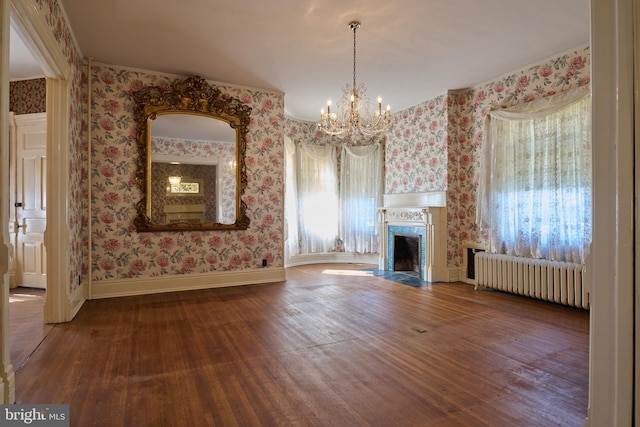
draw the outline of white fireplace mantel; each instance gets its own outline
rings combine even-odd
[[[408,193],[383,195],[383,207],[388,208],[404,208],[441,207],[446,207],[446,191],[436,191],[432,192]]]
[[[393,259],[393,243],[390,243],[390,236],[398,229],[411,229],[424,237],[425,241],[422,246],[425,252],[422,257],[421,278],[428,282],[447,281],[446,212],[446,192],[427,192],[423,193],[394,194],[384,196],[384,206],[378,209],[380,245],[379,269],[388,271],[393,269],[392,264],[388,261]]]

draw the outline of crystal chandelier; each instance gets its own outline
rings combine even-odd
[[[356,84],[356,31],[362,25],[357,21],[351,21],[348,26],[353,30],[353,85],[347,83],[342,90],[342,97],[336,102],[337,112],[332,109],[332,100],[327,101],[327,111],[321,110],[321,118],[317,126],[327,134],[342,137],[350,137],[354,140],[358,134],[366,136],[373,136],[382,132],[387,128],[390,122],[390,108],[389,104],[384,112],[382,108],[382,99],[378,96],[376,107],[367,96],[365,84]]]

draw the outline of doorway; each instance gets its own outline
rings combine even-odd
[[[40,67],[46,83],[47,130],[46,135],[46,194],[43,198],[46,202],[47,211],[45,241],[48,251],[44,264],[46,273],[46,299],[42,310],[44,323],[55,323],[69,321],[84,302],[81,286],[73,295],[69,296],[69,252],[71,245],[69,226],[69,147],[70,97],[68,79],[73,78],[72,67],[54,36],[45,16],[38,13],[39,7],[34,0],[11,0],[2,3],[0,28],[5,37],[1,37],[2,50],[11,54],[9,29],[15,29]],[[9,299],[9,285],[5,282],[1,292],[3,302],[0,306],[0,324],[5,325],[1,328],[0,345],[1,363],[0,372],[3,403],[15,403],[15,372],[10,360]],[[0,178],[0,186],[4,194],[1,213],[3,239],[6,244],[11,240],[8,228],[9,200],[8,174]],[[9,170],[9,132],[2,132],[0,136],[1,145],[7,148],[0,153],[0,169]],[[9,129],[8,96],[0,100],[1,117],[0,128]],[[9,67],[3,62],[1,76],[3,93],[9,94]],[[6,270],[8,257],[8,243],[0,251],[0,265]],[[8,281],[8,274],[3,277]]]
[[[9,17],[3,23],[13,31],[25,46],[40,70],[39,76],[45,79],[46,102],[46,160],[41,167],[45,182],[41,199],[46,205],[46,221],[40,221],[39,227],[46,223],[44,244],[46,248],[46,256],[42,257],[42,268],[45,273],[46,298],[43,311],[45,323],[55,323],[69,321],[82,303],[82,289],[72,296],[68,295],[69,287],[69,250],[70,246],[69,225],[69,202],[68,198],[69,186],[69,103],[70,99],[68,79],[73,76],[71,65],[60,47],[44,17],[34,11],[37,7],[32,0],[11,0]],[[71,297],[79,300],[73,308],[71,302]],[[16,52],[10,48],[9,53],[10,61]],[[4,75],[5,80],[9,80],[9,76]],[[7,234],[6,239],[11,240]]]
[[[46,84],[44,73],[18,33],[12,18],[10,32],[10,80],[9,147],[9,215],[8,227],[10,247],[9,280],[10,289],[9,296],[9,356],[15,372],[19,371],[52,328],[44,322],[44,304],[46,300],[47,277],[46,272],[46,253],[44,234],[46,228],[47,188],[46,162],[47,141]]]

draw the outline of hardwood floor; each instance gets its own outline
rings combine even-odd
[[[19,287],[10,289],[10,304],[9,308],[10,318],[10,357],[15,371],[19,371],[23,365],[49,332],[53,326],[44,324],[43,315],[45,296],[45,290],[29,288]]]
[[[71,323],[56,325],[17,375],[17,403],[70,403],[71,426],[481,426],[582,426],[586,415],[588,394],[589,312],[488,290],[474,291],[472,285],[445,283],[416,288],[369,275],[361,269],[372,266],[335,264],[288,268],[287,282],[271,284],[88,301]]]

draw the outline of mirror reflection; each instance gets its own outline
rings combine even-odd
[[[133,93],[134,101],[134,112],[138,126],[137,139],[139,154],[137,161],[136,180],[144,197],[136,204],[138,213],[134,221],[137,232],[201,230],[246,230],[250,223],[246,204],[242,199],[247,183],[246,167],[244,161],[248,128],[252,109],[237,98],[227,95],[198,76],[192,76],[182,80],[176,80],[169,86],[147,86]]]
[[[156,224],[194,224],[209,223],[232,224],[236,221],[236,131],[227,122],[204,116],[180,114],[162,114],[151,122],[151,221]]]

